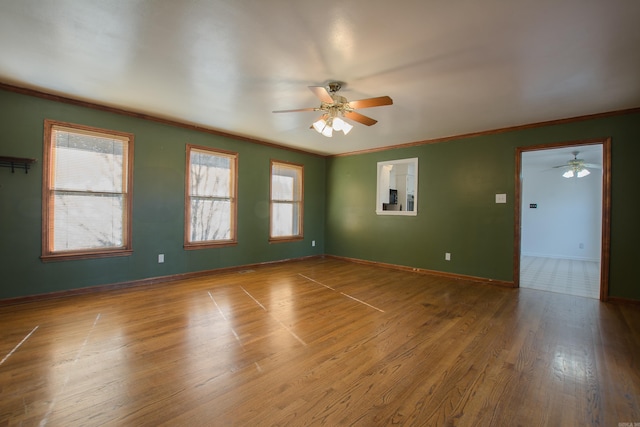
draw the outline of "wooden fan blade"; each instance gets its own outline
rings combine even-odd
[[[603,167],[602,166],[598,164],[588,163],[583,163],[580,165],[578,165],[578,167],[583,166],[581,167],[591,168],[600,169]],[[574,167],[573,165],[569,164],[566,164],[562,165],[552,166],[552,168],[564,168],[562,167],[570,168]]]
[[[371,98],[353,101],[350,101],[348,104],[351,108],[356,109],[367,108],[388,105],[392,105],[393,103],[392,99],[388,96],[383,96],[381,97]]]
[[[347,118],[363,124],[369,126],[374,125],[378,121],[368,117],[356,112],[344,112],[344,116]]]
[[[331,104],[335,101],[333,99],[325,87],[321,86],[309,86],[309,88],[321,101],[325,103]]]
[[[274,113],[279,113],[298,112],[313,111],[317,111],[317,108],[304,108],[302,109],[297,109],[285,110],[281,110],[271,111]]]

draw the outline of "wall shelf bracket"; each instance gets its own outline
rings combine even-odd
[[[13,174],[16,168],[23,169],[27,174],[32,164],[36,162],[36,159],[22,158],[14,157],[0,156],[0,167],[10,167]]]

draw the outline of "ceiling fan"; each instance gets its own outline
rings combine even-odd
[[[358,109],[389,105],[393,104],[392,99],[388,96],[384,96],[353,101],[347,101],[347,99],[337,93],[342,87],[343,83],[339,82],[331,82],[326,86],[309,86],[309,89],[320,99],[321,103],[319,107],[273,111],[273,113],[303,112],[308,111],[322,111],[322,116],[312,124],[311,128],[313,128],[324,136],[331,137],[334,131],[342,131],[345,135],[354,127],[343,119],[346,118],[365,125],[370,126],[375,124],[378,121],[354,111]]]
[[[574,159],[569,160],[566,164],[554,166],[551,168],[564,168],[568,169],[561,175],[566,178],[570,178],[575,176],[581,178],[590,174],[590,172],[587,168],[601,169],[601,165],[591,163],[587,163],[582,159],[576,158],[580,151],[573,151]]]

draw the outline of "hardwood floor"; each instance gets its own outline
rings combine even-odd
[[[605,303],[595,300],[526,289],[512,289],[367,266],[334,259],[312,259],[153,286],[0,307],[0,426],[184,425],[197,426],[327,425],[522,426],[616,426],[640,421],[640,307]]]

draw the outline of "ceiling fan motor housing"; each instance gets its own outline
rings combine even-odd
[[[335,94],[337,92],[342,88],[343,83],[341,82],[330,82],[328,85],[329,91],[331,94]]]

